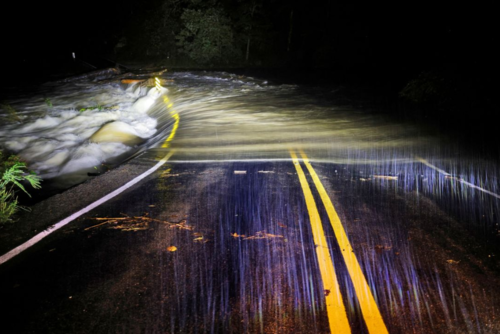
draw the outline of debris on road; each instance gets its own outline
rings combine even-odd
[[[388,175],[373,175],[372,174],[373,178],[377,179],[394,180],[398,180],[398,176]]]
[[[243,240],[263,239],[281,238],[285,238],[281,235],[276,235],[267,233],[264,231],[258,231],[260,232],[256,232],[255,236],[251,236],[247,237],[244,235],[239,235],[236,233],[231,234],[232,237],[237,238],[243,238]]]
[[[193,230],[193,226],[187,225],[187,220],[183,220],[178,223],[173,223],[149,217],[147,213],[145,213],[144,216],[132,216],[124,215],[124,217],[100,217],[92,218],[93,220],[104,221],[100,223],[86,228],[83,230],[85,231],[106,225],[108,229],[118,229],[124,231],[134,231],[145,230],[149,229],[149,223],[154,222],[169,225],[170,228],[177,228],[187,230]]]
[[[381,254],[384,251],[388,251],[392,249],[392,246],[386,245],[375,245],[374,248],[377,254]]]
[[[174,223],[164,222],[170,224],[170,228],[178,228],[184,230],[193,230],[194,228],[194,227],[187,224],[187,220],[183,219],[185,220],[182,220],[178,223]]]
[[[196,232],[192,234],[196,238],[192,240],[195,242],[199,242],[204,243],[208,242],[208,239],[205,239],[202,233]]]

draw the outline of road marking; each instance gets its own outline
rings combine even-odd
[[[308,170],[319,193],[328,215],[347,268],[351,278],[361,309],[366,325],[370,334],[378,334],[389,333],[384,322],[369,286],[357,260],[355,254],[336,211],[331,201],[318,176],[310,163],[308,158],[302,150],[301,153],[302,159]]]
[[[164,148],[168,148],[170,145],[170,143],[173,139],[174,138],[179,125],[180,119],[180,118],[177,112],[173,109],[168,113],[175,119],[175,122],[172,129],[172,130],[169,136],[164,142],[161,147]],[[173,106],[169,99],[166,95],[162,96],[164,102],[167,106],[167,109],[171,109]]]
[[[119,188],[68,217],[53,225],[38,234],[24,243],[8,252],[0,257],[0,265],[4,263],[37,243],[47,236],[58,230],[77,218],[102,204],[123,192],[154,172],[167,162],[170,157],[174,154],[175,150],[171,150],[168,154],[159,161],[156,165]]]
[[[465,184],[470,187],[473,188],[490,195],[496,198],[500,199],[500,195],[473,184],[471,183],[456,177],[453,177],[453,175],[433,165],[426,160],[420,157],[416,157],[417,160],[427,166],[437,171],[445,176],[464,184]]]
[[[0,265],[34,245],[46,237],[82,215],[88,212],[116,196],[139,182],[157,170],[168,161],[169,158],[174,154],[175,150],[170,150],[168,154],[163,157],[156,165],[119,188],[68,217],[53,225],[33,237],[24,243],[13,249],[0,257]],[[161,148],[168,148],[176,133],[180,119],[178,113],[173,110],[170,113],[175,120],[174,126],[170,135],[165,141]],[[163,99],[169,109],[172,107],[167,96],[163,95]]]
[[[333,264],[319,214],[310,188],[296,155],[294,151],[290,150],[290,154],[298,175],[301,186],[302,187],[310,219],[318,262],[319,267],[321,274],[325,295],[330,332],[334,333],[351,333],[351,331],[344,304],[342,298]]]

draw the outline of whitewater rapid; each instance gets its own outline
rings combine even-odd
[[[3,102],[0,117],[0,147],[4,150],[18,155],[36,172],[44,179],[48,179],[72,173],[96,169],[103,163],[135,151],[139,146],[158,132],[158,120],[147,113],[159,98],[168,90],[142,86],[139,82],[127,85],[121,83],[120,79],[98,82],[53,83],[42,86],[40,90],[30,96]]]

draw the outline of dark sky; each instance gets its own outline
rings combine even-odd
[[[281,43],[285,45],[288,29],[288,11],[294,7],[294,49],[306,54],[320,44],[326,44],[324,30],[330,30],[330,37],[345,54],[346,58],[357,57],[376,60],[385,66],[399,62],[413,64],[420,63],[423,68],[433,62],[467,61],[480,63],[495,58],[493,50],[498,41],[497,34],[498,26],[492,1],[459,2],[455,1],[405,1],[393,2],[371,1],[300,1],[268,0],[265,9],[274,12],[275,30],[281,31]],[[8,6],[2,13],[2,34],[4,55],[8,60],[58,55],[80,49],[85,49],[99,52],[106,47],[106,43],[113,44],[126,26],[134,22],[161,1],[157,0],[143,1],[101,1],[92,0],[57,3],[40,1],[27,3],[18,1]]]
[[[29,53],[56,53],[67,50],[80,48],[95,44],[99,44],[120,34],[121,30],[129,23],[130,18],[139,13],[141,8],[147,7],[149,3],[154,3],[155,1],[105,0],[99,1],[93,0],[85,1],[69,1],[65,2],[45,1],[24,2],[18,1],[11,4],[2,13],[2,19],[0,23],[2,30],[2,38],[9,51],[14,55]]]

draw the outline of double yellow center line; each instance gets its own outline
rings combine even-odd
[[[347,333],[351,332],[337,278],[317,207],[303,169],[295,152],[290,149],[290,154],[298,175],[300,183],[304,193],[306,204],[309,214],[318,261],[325,292],[327,311],[331,333]],[[382,334],[388,332],[372,293],[355,255],[338,215],[328,195],[305,153],[301,151],[302,160],[308,171],[316,187],[325,208],[342,254],[344,261],[353,284],[356,295],[359,302],[364,320],[370,334]]]

